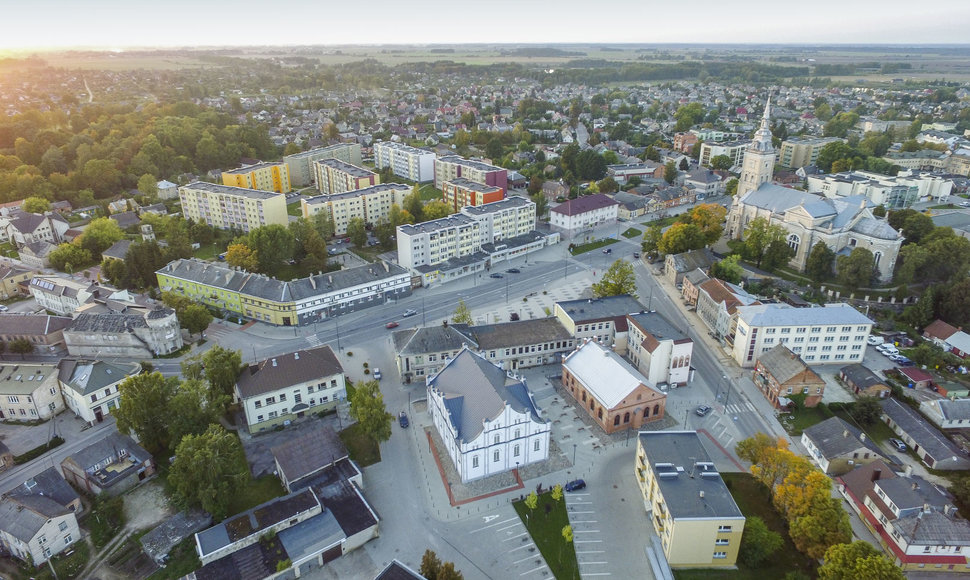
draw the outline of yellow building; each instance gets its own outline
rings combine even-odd
[[[333,221],[336,235],[345,235],[349,221],[354,218],[362,218],[365,223],[374,224],[380,220],[389,218],[391,206],[395,204],[402,207],[404,198],[411,193],[412,189],[406,185],[395,183],[388,183],[342,193],[321,195],[300,199],[303,217],[309,219],[321,212],[329,214]]]
[[[635,473],[650,523],[660,538],[667,561],[672,568],[730,568],[736,565],[745,519],[707,453],[696,431],[645,431],[639,433],[636,458]]]
[[[323,159],[313,162],[317,188],[322,194],[336,194],[370,187],[381,184],[379,175],[361,167],[336,159]]]
[[[835,137],[830,137],[826,138],[793,138],[785,140],[781,144],[779,159],[779,163],[783,166],[792,169],[796,169],[810,165],[814,165],[817,161],[819,153],[824,146],[833,142],[840,142],[845,140]]]
[[[234,229],[247,232],[258,227],[274,224],[287,226],[288,220],[285,196],[265,191],[200,182],[194,182],[178,188],[184,217],[222,229]]]
[[[288,165],[282,162],[272,162],[246,166],[222,173],[223,185],[280,193],[287,193],[292,190]]]

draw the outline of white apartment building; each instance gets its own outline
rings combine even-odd
[[[434,164],[436,156],[432,151],[404,145],[403,143],[387,142],[376,142],[373,146],[375,166],[380,170],[389,167],[395,175],[417,182],[428,182],[434,180]]]
[[[461,213],[476,220],[480,223],[481,243],[490,243],[526,234],[535,229],[536,215],[536,204],[529,199],[517,196],[478,206],[467,206],[461,209]]]
[[[901,209],[909,207],[914,203],[931,199],[940,203],[946,203],[953,188],[953,181],[935,174],[925,173],[915,170],[904,170],[894,177],[866,171],[850,171],[833,174],[811,175],[807,178],[809,192],[822,194],[829,198],[842,198],[850,196],[864,196],[874,204],[884,206],[890,209]]]
[[[784,140],[781,144],[779,155],[779,163],[783,166],[791,169],[795,169],[816,164],[821,149],[830,143],[845,141],[836,137],[819,138],[815,137],[794,137]]]
[[[784,344],[808,364],[848,364],[862,361],[865,351],[866,341],[874,322],[847,304],[837,303],[818,308],[796,308],[783,304],[750,305],[737,307],[737,323],[733,346],[732,357],[743,367],[754,367],[758,357],[780,343]]]
[[[732,162],[732,167],[740,165],[742,160],[745,149],[749,146],[750,142],[746,141],[734,141],[730,142],[702,142],[699,159],[699,165],[709,167],[713,158],[722,155],[728,156]]]
[[[0,366],[0,421],[29,421],[49,419],[64,409],[64,402],[60,392],[57,377],[58,373],[57,366],[53,364],[21,363],[5,363]]]
[[[284,157],[283,162],[288,166],[291,185],[297,187],[304,187],[311,184],[314,178],[313,162],[324,159],[337,159],[353,165],[361,165],[362,161],[361,147],[359,143],[342,143],[329,146],[316,148]]]
[[[644,312],[636,314],[628,314],[626,318],[629,333],[627,355],[640,372],[647,380],[648,385],[664,391],[669,387],[685,386],[691,377],[692,340],[655,312]]]
[[[30,280],[29,290],[40,307],[60,315],[69,315],[95,295],[98,288],[96,284],[86,281],[80,281],[70,278],[55,276],[36,276]]]
[[[480,250],[482,236],[481,232],[482,226],[480,222],[463,214],[456,214],[448,217],[413,225],[408,224],[397,226],[398,264],[412,271],[421,266],[427,266],[444,262],[450,258],[470,256]]]
[[[285,196],[278,193],[202,182],[194,182],[179,188],[179,193],[183,214],[186,218],[224,230],[234,229],[248,232],[255,228],[273,224],[284,225],[288,224]]]
[[[392,205],[402,206],[404,198],[412,192],[411,188],[405,185],[396,183],[388,183],[342,193],[322,195],[301,199],[302,216],[309,219],[321,212],[327,213],[333,220],[336,235],[345,235],[350,219],[361,218],[366,223],[374,224],[380,220],[389,218]]]
[[[443,183],[462,177],[478,183],[499,187],[507,191],[508,187],[508,170],[481,161],[463,158],[457,155],[448,155],[434,159],[434,174],[435,186],[439,189],[444,189]]]
[[[620,204],[605,194],[594,194],[566,201],[550,210],[550,224],[553,230],[561,232],[568,238],[587,230],[604,225],[615,224],[618,216],[618,211]]]

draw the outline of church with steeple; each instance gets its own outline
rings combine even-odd
[[[745,231],[752,220],[760,217],[787,230],[786,242],[794,253],[789,265],[804,272],[808,257],[815,244],[823,242],[838,255],[847,255],[859,246],[873,253],[875,275],[885,282],[892,278],[894,267],[903,238],[887,221],[875,217],[870,210],[875,206],[864,195],[848,196],[834,199],[781,186],[772,182],[776,154],[771,142],[769,97],[761,122],[752,142],[745,151],[737,191],[727,218],[726,232],[729,238],[743,239]]]
[[[745,150],[743,159],[742,168],[738,184],[737,195],[742,195],[759,187],[763,184],[768,183],[772,180],[776,156],[772,142],[772,136],[769,125],[770,115],[770,97],[769,95],[759,129],[756,132],[753,140]]]

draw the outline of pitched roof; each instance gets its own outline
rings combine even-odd
[[[72,323],[71,317],[25,314],[0,314],[0,335],[9,334],[40,336],[45,336],[64,329]]]
[[[857,364],[848,365],[840,369],[840,373],[844,375],[847,381],[851,382],[854,386],[862,390],[868,389],[870,387],[876,385],[886,385],[886,382],[875,374],[875,372],[862,364],[856,363]]]
[[[842,303],[836,303],[817,308],[796,308],[786,304],[770,304],[742,306],[738,308],[739,317],[752,327],[790,326],[833,325],[871,325],[872,321],[850,305]]]
[[[941,320],[937,319],[924,328],[923,333],[924,336],[945,340],[957,332],[959,332],[957,328]]]
[[[133,241],[129,239],[123,239],[117,241],[110,247],[102,252],[102,257],[109,257],[123,260],[127,257],[127,253]]]
[[[954,400],[944,399],[934,401],[939,407],[941,413],[946,420],[970,420],[970,399],[958,399]]]
[[[117,432],[113,432],[105,437],[71,454],[68,458],[72,460],[83,469],[87,469],[108,458],[117,456],[120,451],[126,450],[130,456],[142,462],[151,456],[129,436]]]
[[[79,500],[79,495],[63,477],[56,467],[52,466],[35,475],[7,493],[10,497],[39,496],[46,497],[65,507]]]
[[[733,315],[739,306],[746,306],[760,303],[757,299],[740,288],[717,278],[711,278],[701,283],[698,288],[705,293],[717,304],[724,304],[725,308],[728,313]]]
[[[348,456],[346,447],[332,428],[325,425],[320,425],[270,449],[287,481],[291,483],[315,472],[322,468]]]
[[[139,363],[112,363],[100,360],[93,361],[74,359],[64,359],[60,362],[58,377],[59,381],[81,395],[87,395],[123,380],[129,376],[142,372]]]
[[[541,423],[547,422],[541,418],[524,380],[514,376],[465,347],[438,372],[428,380],[428,387],[440,391],[448,412],[448,418],[457,431],[457,438],[466,442],[474,440],[482,431],[486,420],[490,420],[502,413],[507,405],[517,412],[530,414],[534,422]]]
[[[865,447],[881,456],[879,449],[873,445],[867,437],[864,441],[864,436],[861,431],[838,417],[832,417],[803,430],[803,434],[811,440],[825,459],[833,459]]]
[[[898,372],[905,376],[913,382],[932,381],[933,377],[930,373],[922,369],[915,367],[902,367],[897,369]]]
[[[257,396],[311,380],[343,374],[342,366],[329,345],[323,345],[315,348],[302,350],[267,359],[243,369],[236,383],[242,398]]]
[[[658,392],[651,387],[645,377],[613,351],[600,345],[594,341],[587,341],[582,346],[566,356],[562,364],[563,368],[583,383],[587,390],[608,409],[614,408],[625,398],[642,386]]]
[[[477,343],[469,331],[466,324],[450,324],[446,326],[418,327],[420,328],[395,331],[392,335],[395,351],[402,355],[406,355],[456,351],[466,344],[477,348]]]
[[[934,468],[944,468],[940,465],[946,462],[955,466],[962,465],[964,469],[970,466],[966,453],[958,447],[914,410],[895,399],[889,398],[880,402],[884,414],[888,416],[901,430],[927,453],[934,461]]]
[[[0,499],[0,528],[25,543],[30,542],[46,523],[52,518],[70,514],[70,510],[51,499],[43,496],[28,495],[30,496],[8,497]]]
[[[669,256],[668,257],[676,272],[683,273],[698,269],[706,270],[709,269],[715,260],[713,253],[708,247],[696,250],[692,250]]]
[[[774,347],[758,356],[758,361],[776,380],[780,384],[784,384],[800,373],[807,371],[815,378],[813,382],[824,383],[822,379],[802,360],[800,356],[786,347],[784,343],[779,343]]]
[[[612,206],[618,206],[618,203],[605,194],[596,194],[581,197],[563,202],[549,211],[565,215],[573,216]]]
[[[481,325],[469,327],[469,333],[474,336],[480,350],[507,347],[514,345],[528,345],[566,340],[571,339],[570,335],[554,316],[545,318],[525,320],[487,325]]]
[[[426,578],[396,559],[393,559],[373,580],[426,580]]]

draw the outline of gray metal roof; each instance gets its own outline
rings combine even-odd
[[[364,168],[356,166],[338,159],[332,158],[328,158],[315,161],[317,164],[330,167],[338,171],[357,177],[364,177],[375,176],[375,173]]]
[[[485,215],[512,208],[526,207],[533,204],[532,201],[522,197],[512,196],[501,200],[477,206],[467,206],[462,209],[462,213],[470,215]],[[485,192],[497,189],[492,186],[488,186],[477,184],[468,180],[464,180],[483,188]],[[454,184],[460,180],[452,180]]]
[[[43,496],[29,495],[31,496],[9,497],[0,499],[0,529],[25,542],[30,542],[45,524],[52,518],[69,514],[70,510],[51,499]]]
[[[334,514],[328,509],[319,514],[282,531],[277,534],[291,561],[300,561],[304,558],[318,554],[331,547],[340,544],[349,536],[342,529]]]
[[[744,518],[726,485],[717,472],[697,433],[693,431],[640,431],[639,439],[656,477],[657,483],[671,516],[675,519]]]
[[[436,326],[396,331],[392,335],[395,351],[400,355],[405,356],[419,354],[457,351],[465,344],[477,348],[478,344],[469,331],[466,324],[450,324],[446,326]]]
[[[776,379],[779,384],[783,385],[798,374],[806,370],[811,373],[820,385],[825,383],[815,372],[811,370],[801,357],[787,348],[784,343],[780,343],[758,357],[758,362]]]
[[[952,400],[945,399],[937,401],[937,403],[943,416],[946,420],[970,420],[970,399],[962,399]]]
[[[58,377],[61,382],[81,395],[87,395],[119,382],[130,376],[142,372],[139,363],[111,363],[99,360],[95,361],[72,359],[63,359],[60,365]]]
[[[549,317],[538,319],[524,320],[495,324],[474,326],[469,328],[469,332],[477,341],[479,350],[508,347],[515,345],[528,345],[567,340],[571,338],[570,334],[565,330],[556,318]]]
[[[619,295],[615,296],[593,299],[582,299],[556,302],[556,303],[576,324],[618,318],[625,318],[627,314],[638,313],[644,311],[644,306],[630,295]]]
[[[464,348],[437,373],[428,380],[428,388],[441,392],[449,412],[449,419],[456,430],[458,439],[468,442],[475,439],[483,430],[485,421],[493,419],[503,412],[507,404],[517,412],[531,414],[533,421],[544,423],[523,380],[508,373],[478,354]]]
[[[855,387],[864,390],[872,386],[880,384],[886,385],[885,381],[877,376],[874,371],[863,365],[857,363],[840,368],[840,373],[844,375],[847,381],[851,382]]]
[[[308,381],[343,374],[343,368],[329,345],[323,345],[315,348],[296,351],[269,358],[244,368],[237,379],[236,385],[242,398],[248,398],[275,391]]]
[[[883,412],[909,437],[918,445],[934,460],[936,468],[940,468],[942,464],[970,466],[966,453],[964,452],[914,410],[895,399],[889,398],[880,402]]]
[[[24,314],[0,314],[0,335],[9,334],[43,336],[62,330],[70,325],[72,321],[70,317]]]
[[[837,303],[815,308],[797,308],[784,304],[771,304],[742,306],[738,308],[739,317],[749,325],[755,327],[831,325],[869,325],[874,324],[871,320],[848,304]]]
[[[893,522],[893,528],[908,539],[910,544],[937,546],[946,545],[970,546],[970,525],[966,520],[952,518],[936,511],[932,510],[898,519]]]
[[[275,198],[280,195],[274,192],[269,192],[245,188],[236,187],[204,182],[192,182],[182,188],[238,197],[244,197],[256,200],[266,200]]]
[[[140,463],[150,458],[149,454],[134,441],[131,437],[117,432],[113,432],[101,439],[71,454],[67,459],[71,459],[82,468],[86,470],[110,457],[116,457],[120,451],[126,450],[130,456]]]
[[[882,455],[881,451],[867,438],[863,441],[861,431],[838,417],[832,417],[803,430],[803,434],[811,440],[823,457],[830,460],[848,454],[853,453],[864,447],[878,455]]]
[[[405,191],[410,192],[411,188],[405,185],[397,183],[387,183],[385,184],[380,184],[346,192],[317,195],[304,200],[307,205],[324,204],[336,199],[340,199],[357,197],[380,193],[386,191]]]

